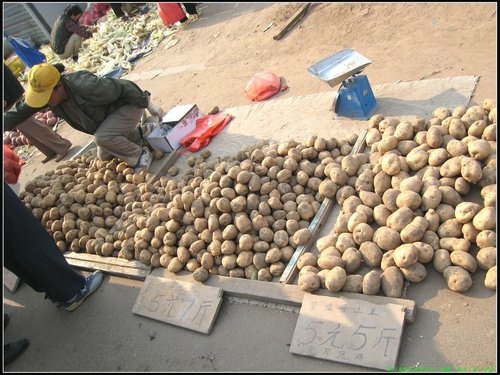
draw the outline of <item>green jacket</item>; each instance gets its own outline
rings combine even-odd
[[[52,28],[50,45],[53,51],[57,54],[63,54],[65,50],[65,46],[72,34],[72,32],[68,31],[65,26],[69,19],[69,17],[63,14],[58,17]]]
[[[71,73],[66,73],[61,76],[61,80],[69,96],[68,101],[73,101],[81,111],[80,117],[87,116],[86,127],[84,127],[78,119],[73,119],[62,109],[61,105],[53,106],[48,105],[42,108],[34,108],[30,107],[23,101],[16,105],[16,110],[11,109],[4,116],[4,131],[11,130],[24,121],[36,113],[49,107],[57,117],[64,119],[71,127],[88,134],[94,134],[98,127],[104,120],[108,116],[119,108],[125,105],[134,105],[140,108],[147,108],[150,93],[141,89],[133,82],[128,80],[103,77],[98,77],[91,72],[82,70]]]

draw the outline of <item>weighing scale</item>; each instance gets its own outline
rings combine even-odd
[[[357,75],[372,62],[356,51],[351,49],[347,49],[336,53],[312,65],[308,68],[308,72],[326,82],[332,87],[341,84],[332,104],[332,111],[338,115],[358,119],[366,120],[372,115],[376,108],[377,103],[366,75]]]

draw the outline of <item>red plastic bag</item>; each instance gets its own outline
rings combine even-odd
[[[281,80],[278,76],[273,73],[267,72],[259,72],[253,76],[246,86],[245,91],[246,96],[253,101],[261,101],[266,99],[274,95],[280,91],[286,89],[286,85],[281,85]]]
[[[221,114],[209,115],[205,115],[196,119],[196,128],[179,142],[179,144],[185,147],[187,151],[196,152],[208,145],[211,139],[221,132],[233,117],[232,115],[219,113]]]
[[[21,167],[23,163],[21,159],[7,146],[4,145],[4,180],[9,184],[16,184],[18,180],[21,171]]]

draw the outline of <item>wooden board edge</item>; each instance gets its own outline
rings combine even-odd
[[[146,265],[141,262],[137,260],[129,260],[113,257],[103,257],[95,254],[79,253],[68,251],[63,254],[66,259],[71,259],[90,262],[106,264],[113,265],[121,267],[126,267],[136,269],[141,269],[146,271],[150,271],[152,267],[151,265]]]
[[[101,263],[90,262],[76,259],[66,258],[67,262],[73,267],[79,268],[84,270],[93,271],[98,270],[112,275],[135,279],[143,281],[150,273],[150,271],[112,265]]]
[[[214,275],[210,275],[209,279],[203,284],[216,287],[223,289],[225,295],[235,297],[252,299],[267,302],[276,303],[294,306],[301,306],[304,296],[307,292],[302,291],[299,286],[274,282],[270,282]],[[366,295],[358,293],[339,292],[334,293],[325,289],[320,289],[313,294],[325,296],[346,298],[363,300],[369,302],[379,304],[392,303],[403,306],[405,310],[405,321],[409,323],[414,322],[417,308],[415,301],[406,299],[389,297],[377,295]],[[158,268],[153,270],[151,275],[176,280],[180,280],[194,283],[198,283],[192,276],[192,274],[186,271],[175,274],[163,268]]]

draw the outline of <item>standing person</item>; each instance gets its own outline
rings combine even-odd
[[[107,77],[98,77],[91,72],[82,70],[70,73],[62,73],[54,66],[47,63],[42,63],[31,68],[28,73],[28,83],[24,103],[18,106],[18,112],[8,111],[5,116],[5,129],[11,129],[40,109],[48,107],[53,111],[55,115],[64,119],[71,127],[82,132],[94,135],[94,140],[98,147],[97,155],[100,160],[109,160],[116,157],[124,161],[137,171],[148,169],[152,161],[152,153],[150,149],[143,145],[144,139],[153,131],[153,125],[149,124],[141,127],[140,122],[146,107],[152,115],[162,119],[164,110],[151,101],[149,92],[141,89],[132,81]]]
[[[68,311],[75,311],[102,283],[103,275],[101,271],[96,271],[86,277],[74,271],[56,245],[53,239],[38,220],[28,209],[21,200],[8,185],[17,183],[20,171],[19,158],[9,148],[4,146],[4,200],[3,204],[4,218],[4,244],[3,248],[4,266],[19,277],[37,292],[45,292],[47,297],[52,301],[61,305]],[[5,364],[11,364],[29,345],[29,341],[25,338],[4,345],[4,358]],[[4,314],[4,324],[9,319]]]
[[[192,16],[195,19],[199,18],[198,17],[198,12],[196,7],[196,3],[181,3],[183,6],[188,16]],[[179,22],[183,22],[182,20]]]
[[[78,61],[78,54],[81,47],[83,39],[91,38],[93,34],[91,29],[79,24],[79,20],[83,13],[83,10],[77,5],[73,4],[67,6],[62,13],[56,20],[52,28],[50,45],[53,51],[62,59],[72,58],[75,62]]]
[[[65,157],[72,145],[70,141],[64,138],[40,121],[31,116],[16,126],[29,141],[33,145],[45,155],[45,157],[42,162],[43,164],[56,157],[55,161],[60,161]],[[24,89],[20,83],[9,68],[4,63],[4,112],[10,109],[17,102],[21,99],[24,93]]]

